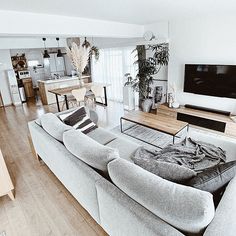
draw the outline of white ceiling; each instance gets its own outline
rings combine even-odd
[[[169,20],[183,18],[191,18],[211,15],[230,14],[235,14],[236,10],[236,0],[158,0],[92,0],[88,1],[84,0],[42,0],[38,1],[26,0],[0,0],[1,10],[7,10],[40,13],[80,17],[97,19],[114,21],[137,24],[145,24],[163,20]]]

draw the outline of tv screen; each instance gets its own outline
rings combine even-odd
[[[185,64],[185,69],[184,92],[186,92],[204,95],[221,97],[236,98],[236,65],[205,65],[189,64]]]

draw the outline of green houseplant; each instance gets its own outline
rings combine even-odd
[[[136,62],[134,62],[138,64],[138,72],[134,79],[132,78],[129,73],[125,74],[125,76],[127,80],[125,84],[125,86],[131,85],[135,91],[139,92],[139,96],[141,101],[141,107],[143,111],[148,112],[150,111],[152,104],[151,92],[152,92],[152,85],[154,80],[153,76],[159,72],[162,66],[167,65],[168,65],[169,57],[169,48],[167,43],[160,43],[162,44],[153,45],[149,45],[146,49],[145,47],[145,51],[151,51],[153,55],[150,57],[146,58],[140,58],[140,56]]]

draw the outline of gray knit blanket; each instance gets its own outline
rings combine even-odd
[[[143,147],[137,150],[135,154],[135,158],[153,158],[153,159],[181,165],[196,171],[196,172],[200,172],[204,169],[217,165],[226,161],[226,152],[219,147],[211,144],[199,141],[196,141],[190,138],[187,138],[181,142],[177,144],[172,144],[167,146],[160,151],[154,152],[144,149]]]

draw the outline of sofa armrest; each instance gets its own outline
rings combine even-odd
[[[207,228],[204,234],[204,236],[220,236],[224,235],[231,236],[235,236],[236,232],[236,225],[235,221],[236,217],[236,175],[230,182],[227,187],[223,196],[216,210],[215,216],[212,221]]]

